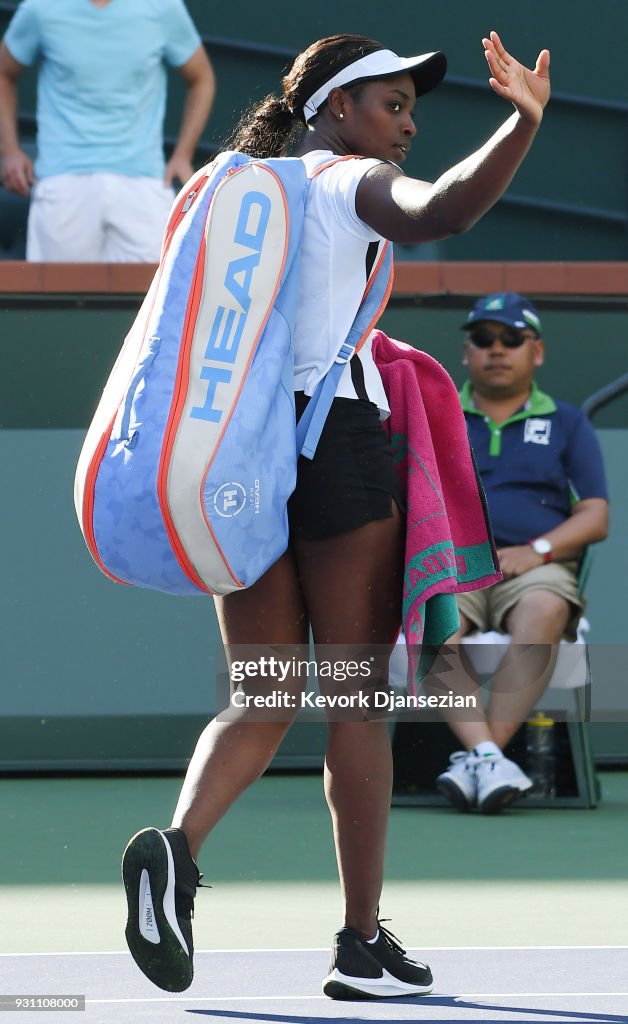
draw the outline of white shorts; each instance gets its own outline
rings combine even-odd
[[[162,237],[174,197],[174,191],[157,178],[133,177],[98,172],[85,174],[61,174],[40,179],[33,187],[28,219],[26,259],[35,262],[158,262]]]

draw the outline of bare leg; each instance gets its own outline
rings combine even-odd
[[[482,701],[482,687],[473,667],[460,642],[463,637],[474,628],[472,623],[460,612],[461,629],[447,641],[447,646],[458,647],[456,651],[442,654],[449,670],[437,684],[438,671],[436,666],[435,677],[428,677],[424,684],[425,688],[435,693],[442,692],[444,685],[447,689],[452,689],[456,695],[476,697],[476,706],[469,714],[469,720],[464,720],[463,716],[466,712],[453,708],[442,708],[443,717],[466,750],[470,751],[480,743],[494,738],[487,720]]]
[[[488,713],[488,720],[494,740],[502,748],[508,743],[546,688],[553,672],[560,642],[569,618],[569,605],[565,600],[552,592],[536,589],[524,594],[506,617],[506,628],[513,638],[492,681]]]
[[[329,722],[330,737],[325,762],[324,782],[326,799],[331,813],[339,875],[345,906],[345,924],[371,939],[377,932],[377,914],[383,882],[387,828],[392,791],[392,757],[388,723],[381,721],[362,722]]]
[[[192,856],[196,857],[205,837],[242,792],[264,772],[291,723],[292,714],[284,712],[284,721],[254,721],[244,710],[237,721],[212,721],[200,736],[181,791],[172,824],[185,832]],[[307,651],[308,629],[303,597],[298,583],[292,552],[287,552],[257,583],[247,590],[228,595],[216,601],[221,632],[226,646],[237,644],[279,644],[292,645],[288,652],[300,657]],[[301,680],[287,680],[281,686],[296,693],[302,689]]]
[[[402,520],[395,505],[393,518],[370,523],[354,531],[323,541],[300,542],[296,546],[298,565],[319,656],[323,653],[324,645],[375,645],[380,659],[385,648],[384,662],[392,649],[401,621],[403,546]],[[392,758],[388,724],[382,721],[330,721],[324,780],[326,796],[332,818],[339,874],[345,905],[345,923],[370,939],[377,929],[377,912],[382,888],[387,825],[392,787]]]

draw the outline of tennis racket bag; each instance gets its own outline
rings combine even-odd
[[[304,163],[298,159],[253,160],[241,153],[225,153],[200,171],[176,200],[166,229],[159,268],[111,373],[83,445],[75,477],[75,506],[86,544],[100,569],[113,581],[153,588],[174,594],[227,593],[252,585],[281,555],[288,546],[287,501],[295,486],[298,453],[312,456],[345,363],[370,332],[386,301],[393,281],[390,246],[384,246],[370,274],[361,308],[335,363],[311,399],[297,437],[294,406],[292,334],[299,288],[299,252],[308,181]]]

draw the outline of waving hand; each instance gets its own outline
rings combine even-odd
[[[492,76],[489,80],[489,84],[498,95],[510,101],[522,116],[538,122],[550,95],[550,81],[549,74],[550,54],[546,48],[539,53],[534,70],[525,67],[505,49],[497,32],[491,30],[490,37],[482,40],[486,57]]]

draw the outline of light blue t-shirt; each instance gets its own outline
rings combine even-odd
[[[100,9],[89,0],[22,0],[3,39],[12,56],[27,67],[40,58],[37,104],[37,157],[34,170],[38,178],[56,174],[103,171],[134,176],[162,177],[164,169],[163,130],[166,96],[166,62],[176,67],[186,63],[201,43],[200,37],[182,0],[112,0]]]

